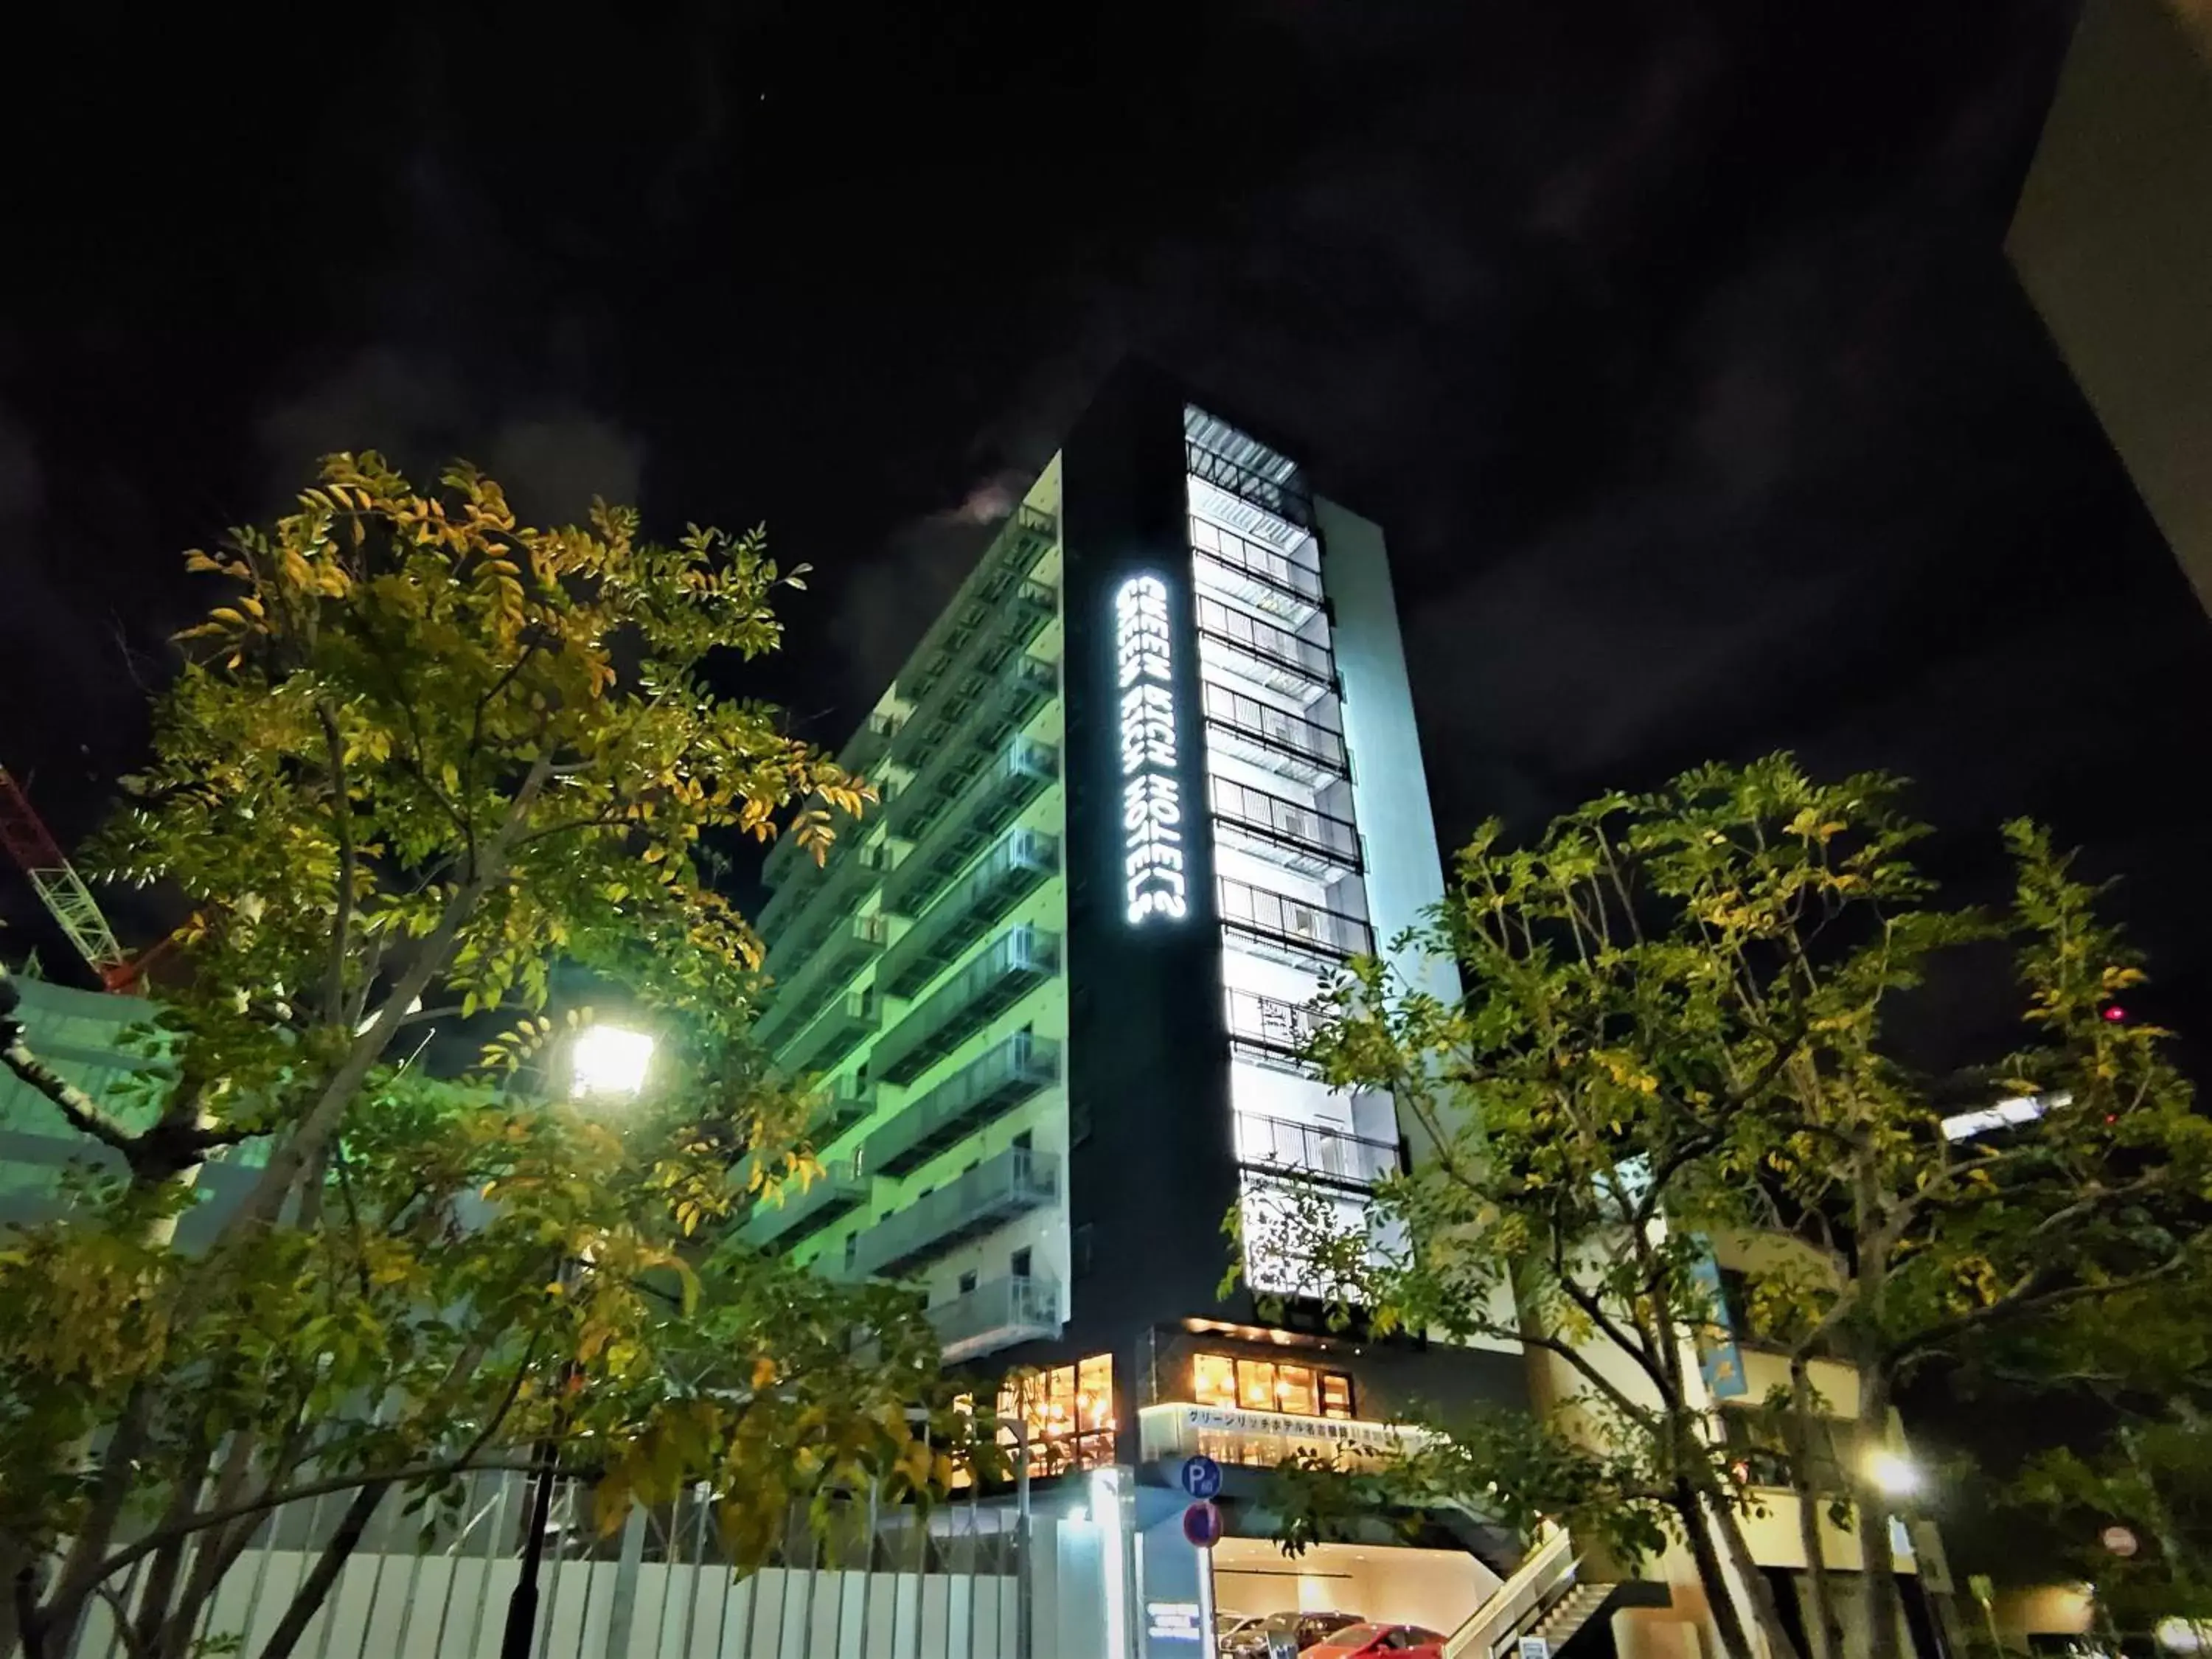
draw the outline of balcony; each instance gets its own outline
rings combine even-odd
[[[1007,932],[931,996],[915,1006],[883,1039],[872,1056],[876,1077],[905,1085],[1058,971],[1060,960],[1058,935],[1037,927],[1024,925]]]
[[[1209,796],[1214,828],[1226,839],[1272,862],[1308,877],[1358,872],[1362,866],[1358,835],[1353,823],[1314,808],[1218,775],[1209,779]]]
[[[762,1249],[789,1237],[813,1232],[866,1201],[871,1183],[849,1160],[824,1163],[817,1174],[801,1188],[798,1176],[786,1177],[778,1198],[764,1199],[757,1204],[744,1224],[743,1235],[747,1243]]]
[[[1264,462],[1259,457],[1260,447],[1248,440],[1243,442],[1256,453],[1249,460],[1227,454],[1208,444],[1186,439],[1186,465],[1188,474],[1241,500],[1293,526],[1310,530],[1314,523],[1311,500],[1295,466],[1278,456]],[[1228,434],[1232,442],[1239,434]]]
[[[958,874],[1057,777],[1059,755],[1054,746],[1017,737],[939,818],[938,826],[885,878],[883,903],[886,911],[903,916],[918,917]]]
[[[927,696],[940,677],[948,672],[976,634],[988,625],[994,609],[1006,593],[1025,577],[1057,539],[1057,521],[1054,514],[1022,504],[1004,526],[967,583],[926,635],[898,681],[897,695],[911,705]]]
[[[1010,830],[886,955],[876,983],[885,994],[905,998],[917,994],[1059,868],[1057,839],[1033,830]]]
[[[787,960],[796,964],[789,978],[776,987],[771,1001],[755,1025],[756,1040],[772,1048],[781,1035],[797,1030],[819,1011],[825,1000],[848,982],[884,945],[887,936],[887,921],[881,915],[850,916],[831,928],[827,940],[809,956],[793,955],[787,947],[778,949],[769,959],[772,968]]]
[[[1060,1076],[1060,1045],[1029,1032],[1016,1032],[903,1108],[865,1141],[865,1166],[879,1173],[901,1176],[910,1173],[930,1158],[1054,1084]]]
[[[1013,655],[1023,651],[1056,613],[1057,596],[1054,590],[1034,580],[1024,580],[996,601],[943,672],[932,678],[928,691],[915,702],[892,753],[896,763],[911,769],[924,763],[961,723],[969,705],[988,690],[993,679]]]
[[[1054,1281],[1042,1278],[1010,1277],[983,1283],[949,1302],[926,1310],[926,1316],[940,1337],[945,1362],[954,1363],[1027,1340],[1056,1338],[1060,1334],[1059,1288]]]
[[[1334,690],[1336,683],[1332,655],[1328,647],[1200,594],[1195,605],[1201,659],[1218,670],[1259,684],[1299,700],[1302,706]]]
[[[1365,921],[1316,903],[1268,891],[1226,878],[1218,879],[1220,918],[1224,927],[1256,953],[1297,967],[1310,966],[1315,957],[1338,962],[1373,951],[1372,933]]]
[[[1294,629],[1301,627],[1322,608],[1325,597],[1319,569],[1279,550],[1194,514],[1189,519],[1189,538],[1194,562],[1194,571],[1200,586],[1237,598]]]
[[[837,755],[838,764],[849,772],[862,774],[882,760],[899,736],[906,717],[887,709],[872,713],[860,728]]]
[[[996,746],[1017,734],[1037,709],[1059,692],[1055,665],[1024,654],[1013,659],[969,707],[960,727],[922,762],[914,778],[900,790],[885,811],[884,823],[890,834],[909,840],[921,840],[990,760]]]
[[[850,1054],[856,1044],[878,1030],[881,1019],[881,1003],[874,990],[848,993],[832,1003],[775,1053],[779,1068],[787,1074],[831,1071]]]
[[[791,873],[755,918],[756,929],[785,962],[810,957],[823,934],[839,921],[857,910],[881,880],[886,860],[883,848],[859,845],[856,840],[841,839],[818,871],[808,855],[800,869]],[[842,834],[857,836],[866,826],[849,824]]]
[[[1202,688],[1209,744],[1255,765],[1310,786],[1349,775],[1342,738],[1338,732],[1225,686],[1208,682]]]
[[[817,1146],[826,1147],[872,1115],[878,1104],[878,1092],[872,1085],[857,1085],[849,1078],[842,1078],[818,1097],[807,1125],[807,1134]]]
[[[850,1269],[855,1275],[890,1277],[1017,1217],[1057,1201],[1059,1161],[1050,1155],[1017,1146],[988,1159],[863,1231],[854,1242]]]
[[[1281,999],[1232,987],[1226,991],[1225,1024],[1234,1053],[1276,1069],[1310,1075],[1316,1070],[1303,1058],[1319,1025],[1316,1014],[1309,1008]]]
[[[1398,1170],[1397,1146],[1393,1143],[1361,1137],[1346,1129],[1242,1112],[1234,1117],[1239,1164],[1267,1173],[1293,1175],[1346,1188],[1365,1189]]]

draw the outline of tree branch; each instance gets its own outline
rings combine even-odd
[[[323,730],[332,798],[332,821],[340,854],[329,956],[325,972],[322,1002],[325,1021],[336,1024],[343,1019],[344,971],[353,920],[357,854],[352,827],[349,789],[343,739],[334,712],[319,697],[315,708]]]
[[[469,1464],[457,1458],[433,1463],[408,1466],[387,1472],[362,1471],[309,1482],[279,1492],[266,1490],[251,1498],[191,1516],[177,1524],[148,1532],[109,1556],[97,1567],[95,1583],[105,1581],[182,1533],[189,1534],[298,1501],[361,1488],[372,1484],[402,1485],[471,1472],[529,1473],[538,1466],[535,1461],[494,1461]]]
[[[112,1118],[97,1102],[38,1060],[22,1042],[22,1027],[11,1018],[0,1018],[0,1061],[21,1081],[54,1104],[74,1127],[130,1158],[137,1138]]]

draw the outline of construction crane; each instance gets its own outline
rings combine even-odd
[[[125,954],[94,897],[33,809],[23,790],[4,768],[0,768],[0,843],[24,872],[44,905],[107,990],[119,993],[131,990],[141,976],[143,963]]]

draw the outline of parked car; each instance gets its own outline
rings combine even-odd
[[[1385,1655],[1398,1659],[1442,1659],[1444,1634],[1411,1624],[1356,1624],[1336,1630],[1316,1645],[1303,1650],[1303,1659],[1376,1659]]]
[[[1234,1652],[1231,1644],[1240,1632],[1255,1628],[1263,1622],[1260,1616],[1218,1609],[1214,1615],[1216,1653],[1225,1656]]]
[[[1223,1659],[1291,1659],[1341,1629],[1364,1622],[1360,1615],[1337,1612],[1291,1612],[1273,1613],[1239,1632],[1230,1644],[1221,1644],[1218,1650]]]

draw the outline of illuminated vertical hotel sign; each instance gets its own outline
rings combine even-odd
[[[1130,925],[1140,926],[1157,919],[1181,920],[1188,911],[1185,848],[1166,586],[1158,576],[1139,575],[1123,582],[1115,599],[1126,912]]]

